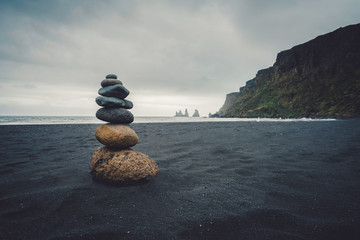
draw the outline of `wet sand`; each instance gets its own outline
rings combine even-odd
[[[123,187],[107,185],[93,181],[88,171],[92,153],[102,145],[95,140],[94,133],[97,125],[60,125],[0,126],[0,239],[300,239],[358,239],[360,233],[360,120],[355,120],[326,122],[239,122],[132,124],[140,139],[134,149],[150,156],[156,161],[160,169],[160,174],[149,181],[139,184]]]

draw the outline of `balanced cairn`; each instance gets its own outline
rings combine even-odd
[[[130,93],[117,78],[116,74],[107,74],[106,79],[101,82],[101,87],[98,92],[101,96],[96,98],[96,102],[101,108],[96,113],[96,117],[101,120],[110,123],[101,125],[96,129],[95,136],[97,140],[105,146],[98,149],[93,153],[90,169],[92,176],[97,180],[114,183],[125,184],[136,182],[145,179],[150,176],[154,176],[159,173],[159,169],[156,163],[148,156],[129,148],[136,145],[138,141],[138,137],[134,130],[128,126],[135,119],[131,112],[127,110],[133,108],[133,103],[125,99]]]

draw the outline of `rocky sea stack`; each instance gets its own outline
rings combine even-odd
[[[124,184],[133,183],[156,175],[160,172],[157,164],[148,156],[129,148],[136,145],[139,138],[133,129],[128,126],[133,122],[134,118],[131,112],[127,110],[133,108],[133,103],[125,99],[130,93],[117,78],[116,74],[107,74],[106,79],[101,82],[101,87],[98,92],[101,96],[97,97],[95,101],[101,107],[96,113],[96,118],[109,123],[101,125],[96,129],[95,136],[97,140],[105,146],[100,148],[94,152],[90,166],[90,172],[95,179],[101,181],[119,184]]]

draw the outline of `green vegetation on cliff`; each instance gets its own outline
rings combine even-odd
[[[308,117],[323,118],[327,117],[344,118],[360,117],[360,23],[339,29],[335,31],[318,37],[308,42],[279,53],[273,67],[259,71],[254,79],[248,81],[245,87],[240,88],[239,92],[228,94],[224,106],[219,110],[218,114],[223,117]]]

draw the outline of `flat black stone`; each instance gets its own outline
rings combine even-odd
[[[100,108],[96,113],[96,117],[100,120],[112,123],[128,124],[134,121],[134,117],[132,113],[129,111],[125,109],[121,108]]]
[[[108,74],[107,76],[106,74],[106,79],[117,79],[117,75],[113,74]]]
[[[98,105],[107,108],[122,108],[129,109],[133,108],[133,104],[131,101],[119,99],[120,98],[99,96],[95,100]]]
[[[106,79],[101,82],[101,86],[104,87],[116,85],[118,84],[123,85],[121,81],[117,79]]]
[[[100,96],[101,95],[107,97],[114,97],[122,99],[126,98],[129,95],[130,91],[126,89],[123,85],[117,84],[118,85],[109,86],[101,88],[100,88],[98,92]]]

